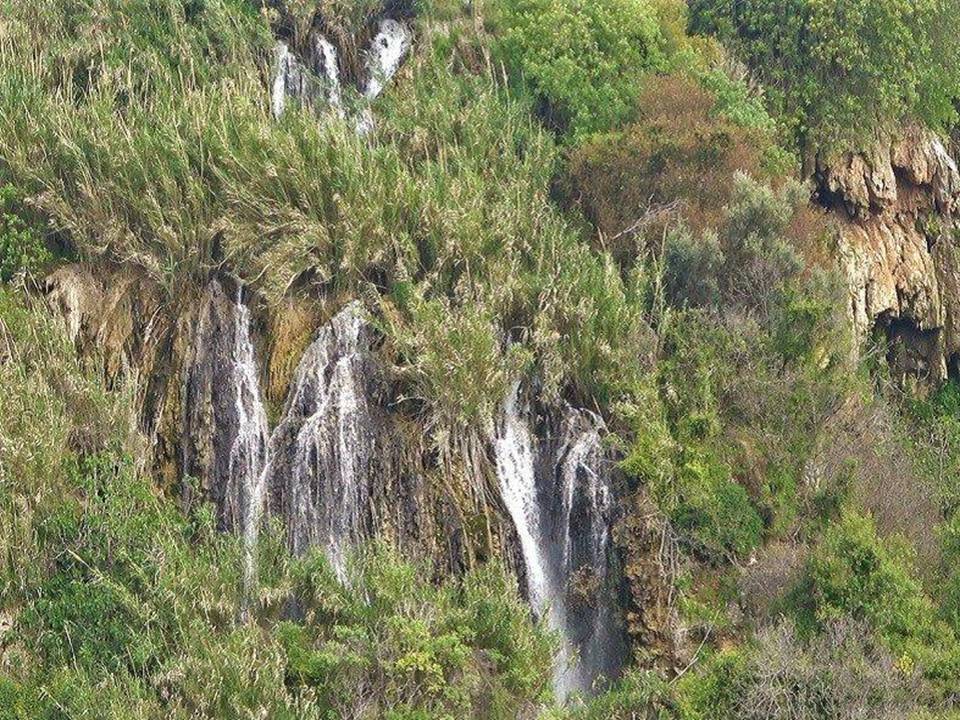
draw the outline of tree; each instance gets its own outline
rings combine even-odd
[[[826,147],[849,146],[868,141],[876,131],[907,118],[921,120],[934,127],[944,127],[956,121],[955,101],[960,95],[960,45],[954,29],[960,21],[960,5],[954,0],[721,0],[694,0],[691,5],[691,24],[694,31],[714,33],[735,50],[765,81],[769,99],[805,151]]]

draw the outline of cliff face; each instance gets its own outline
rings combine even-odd
[[[821,162],[817,172],[822,202],[831,209],[839,227],[836,259],[846,283],[849,308],[857,338],[864,340],[876,329],[887,340],[887,355],[893,375],[900,380],[910,376],[930,385],[944,380],[960,352],[960,261],[956,252],[960,236],[953,216],[960,205],[960,175],[957,164],[942,141],[926,131],[911,127],[895,140],[880,144],[871,154],[848,154],[829,163]]]
[[[228,275],[211,278],[205,286],[171,300],[158,287],[124,267],[72,265],[59,270],[47,280],[47,299],[63,316],[81,355],[103,357],[109,375],[139,387],[136,412],[153,449],[152,466],[188,509],[203,500],[213,502],[221,530],[239,532],[254,543],[264,515],[275,517],[285,526],[289,545],[295,555],[319,547],[345,580],[351,549],[372,538],[387,540],[409,556],[429,560],[438,575],[454,574],[475,563],[496,558],[513,568],[535,614],[544,615],[579,658],[574,666],[557,668],[558,691],[590,689],[597,677],[615,677],[626,654],[626,632],[619,603],[621,587],[612,529],[617,515],[615,459],[602,440],[608,431],[599,415],[569,406],[545,406],[533,396],[526,412],[519,412],[513,397],[506,401],[500,417],[468,427],[438,429],[399,408],[400,390],[374,321],[375,310],[358,301],[317,303],[310,312],[295,302],[270,307]],[[309,336],[309,342],[279,340],[277,336]]]

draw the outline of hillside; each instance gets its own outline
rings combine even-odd
[[[0,0],[0,720],[248,718],[338,720],[946,720],[960,716],[960,108],[960,1],[937,0]]]

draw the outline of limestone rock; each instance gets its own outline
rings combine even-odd
[[[839,227],[836,259],[847,286],[849,308],[857,336],[863,341],[875,328],[887,334],[890,365],[898,377],[914,376],[922,382],[937,383],[945,379],[949,365],[960,350],[960,267],[953,214],[960,205],[960,171],[942,140],[928,131],[910,127],[894,141],[880,144],[871,154],[848,154],[831,162],[819,163],[820,199],[831,208]]]

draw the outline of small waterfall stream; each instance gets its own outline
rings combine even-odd
[[[361,305],[354,301],[323,327],[299,364],[282,419],[274,434],[272,445],[273,455],[268,473],[277,511],[286,519],[291,548],[298,554],[315,545],[325,548],[327,556],[340,578],[345,580],[347,555],[350,548],[366,536],[369,528],[370,489],[377,470],[377,423],[365,385],[368,371],[370,337]]]
[[[184,377],[184,418],[183,470],[185,474],[204,480],[208,486],[206,490],[218,508],[218,525],[223,529],[238,531],[243,535],[247,549],[247,583],[253,576],[253,552],[256,544],[265,497],[264,472],[267,463],[268,443],[268,422],[260,391],[260,381],[251,329],[251,315],[238,286],[232,299],[218,280],[208,286],[203,296]]]
[[[269,491],[274,512],[286,521],[291,549],[299,555],[312,546],[322,547],[341,580],[346,578],[346,559],[350,548],[369,534],[370,489],[381,460],[377,451],[379,419],[374,415],[367,387],[371,333],[360,303],[351,303],[321,329],[298,366],[281,420],[271,435],[260,391],[260,375],[251,334],[251,318],[240,288],[232,301],[219,281],[213,281],[204,293],[184,378],[184,474],[204,480],[204,490],[217,507],[219,528],[242,533],[247,549],[246,579],[249,588],[255,574],[254,553]],[[185,489],[187,502],[193,492]]]
[[[590,693],[596,681],[615,677],[622,662],[622,631],[612,604],[606,597],[610,543],[610,517],[614,507],[605,465],[607,459],[601,440],[602,420],[588,411],[565,408],[557,437],[539,439],[534,431],[530,407],[523,400],[520,385],[514,385],[506,399],[494,435],[494,451],[502,498],[515,524],[526,569],[527,593],[532,607],[563,640],[555,668],[553,687],[562,700],[574,692]]]
[[[260,392],[259,370],[256,361],[256,355],[250,332],[251,321],[249,308],[242,302],[242,289],[238,288],[236,301],[235,352],[231,377],[238,385],[236,400],[237,433],[230,459],[230,474],[240,478],[239,484],[242,490],[243,532],[246,549],[245,578],[248,588],[252,582],[255,571],[255,551],[258,538],[265,497],[265,481],[264,472],[267,462],[268,421]]]
[[[313,34],[309,58],[299,59],[283,41],[277,43],[274,77],[271,89],[271,111],[276,120],[281,117],[290,98],[308,105],[331,110],[340,118],[346,117],[337,50],[331,42],[320,34]],[[378,31],[366,53],[366,80],[359,90],[363,102],[354,119],[354,126],[358,134],[368,134],[374,127],[374,120],[369,104],[379,96],[396,73],[411,48],[413,36],[410,28],[401,21],[385,17],[379,24]]]

